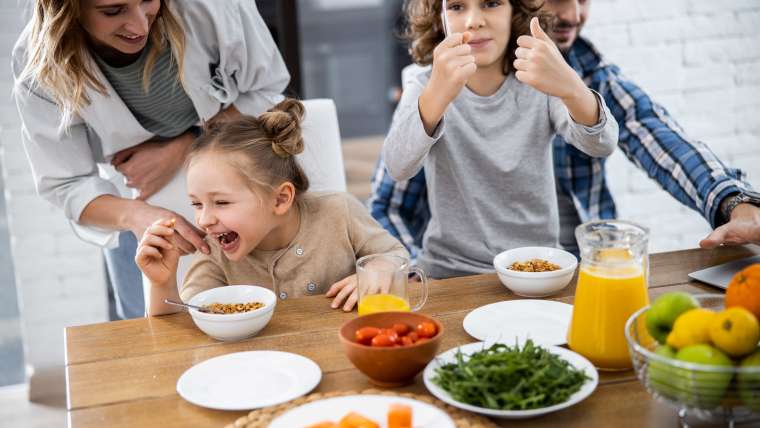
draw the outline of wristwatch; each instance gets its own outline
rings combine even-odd
[[[748,190],[745,190],[741,192],[727,197],[721,204],[721,213],[725,221],[728,222],[731,218],[731,214],[735,207],[740,204],[745,203],[751,204],[760,207],[760,193]]]

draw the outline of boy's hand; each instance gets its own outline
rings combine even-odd
[[[426,132],[430,135],[438,124],[450,102],[456,98],[469,79],[477,69],[474,57],[471,53],[471,47],[467,44],[473,35],[468,32],[463,33],[453,33],[448,36],[434,49],[432,71],[430,80],[419,98],[419,109]]]
[[[474,57],[471,53],[471,48],[468,43],[473,36],[469,31],[462,33],[454,33],[445,38],[433,51],[433,61],[431,77],[428,85],[434,93],[448,104],[457,96],[464,87],[469,79],[475,72],[477,68]]]
[[[168,284],[176,274],[180,252],[179,248],[171,243],[174,233],[174,219],[163,219],[155,222],[145,231],[136,252],[135,262],[152,284]]]
[[[516,71],[516,78],[522,82],[548,95],[564,99],[572,98],[578,95],[579,91],[584,92],[589,90],[576,73],[567,63],[554,43],[540,26],[538,19],[534,17],[530,22],[531,36],[523,35],[516,40],[519,47],[515,50],[516,59],[513,64]]]
[[[327,292],[326,297],[331,297],[335,296],[331,304],[332,309],[336,309],[343,305],[343,310],[347,312],[352,311],[358,300],[357,277],[355,274],[345,278],[337,283],[333,284]]]

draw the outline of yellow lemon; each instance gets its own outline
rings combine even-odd
[[[720,349],[729,355],[736,357],[748,354],[756,349],[760,336],[760,325],[754,315],[746,309],[742,307],[732,307],[717,314],[710,323],[709,331],[712,342]]]
[[[672,330],[668,336],[666,341],[667,345],[677,349],[696,344],[706,344],[710,343],[710,339],[709,328],[711,323],[716,315],[716,313],[706,309],[700,308],[696,308],[685,312],[678,317],[675,322]]]

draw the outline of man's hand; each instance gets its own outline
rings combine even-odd
[[[357,279],[356,273],[345,278],[337,283],[333,284],[327,292],[325,296],[329,298],[335,296],[331,305],[332,309],[336,309],[343,305],[343,310],[346,312],[352,311],[358,300]]]
[[[138,199],[145,200],[165,186],[177,173],[184,163],[188,149],[194,138],[191,133],[185,133],[175,139],[167,141],[148,141],[134,147],[129,148],[119,152],[113,157],[111,164],[121,173],[125,176],[127,187],[134,188],[138,190]]]
[[[699,243],[700,247],[707,249],[711,249],[723,245],[740,245],[749,243],[760,244],[760,207],[749,204],[740,204],[735,207],[731,213],[731,218],[729,222],[717,228]]]

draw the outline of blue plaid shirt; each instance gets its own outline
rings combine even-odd
[[[618,67],[605,61],[591,43],[579,37],[564,57],[588,86],[601,94],[619,125],[620,132],[618,146],[629,159],[681,203],[698,212],[715,228],[724,222],[718,208],[724,198],[747,188],[741,170],[727,168],[704,143],[688,139],[683,130],[662,106],[655,103],[642,89],[622,75]],[[372,194],[368,202],[372,216],[388,231],[403,242],[414,259],[419,254],[425,229],[430,216],[428,205],[424,169],[408,181],[396,182],[388,174],[381,158],[372,179]],[[581,221],[616,218],[616,207],[606,181],[605,158],[591,158],[556,135],[553,141],[553,157],[558,189],[570,198]]]

